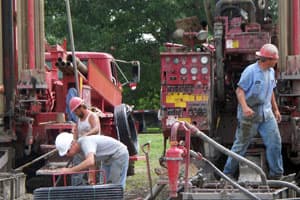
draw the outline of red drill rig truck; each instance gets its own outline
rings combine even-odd
[[[130,61],[118,60],[108,53],[94,52],[75,52],[75,58],[66,48],[66,43],[59,45],[48,45],[44,38],[44,1],[29,0],[27,1],[2,1],[1,20],[3,27],[1,33],[1,66],[0,70],[1,74],[0,80],[4,87],[4,95],[1,95],[1,132],[0,139],[1,145],[8,153],[5,165],[0,165],[7,170],[20,166],[33,158],[47,152],[53,145],[57,134],[63,131],[71,131],[74,125],[69,117],[70,113],[67,113],[68,102],[66,101],[67,95],[77,95],[83,98],[88,106],[99,115],[102,133],[120,140],[127,145],[131,158],[136,159],[138,145],[135,123],[131,114],[131,107],[122,102],[122,86],[128,85],[135,88],[139,79],[140,66],[138,61]],[[131,81],[126,77],[119,64],[131,68]],[[77,74],[73,73],[78,69]],[[48,163],[50,168],[52,163]]]
[[[276,193],[275,183],[268,182],[264,174],[266,168],[264,146],[260,137],[254,138],[247,152],[247,157],[259,166],[258,172],[248,165],[240,164],[239,171],[240,171],[239,182],[249,182],[241,188],[233,182],[233,187],[238,189],[230,191],[220,182],[216,181],[215,173],[220,175],[226,159],[223,154],[232,156],[230,152],[223,148],[220,144],[228,148],[233,144],[236,125],[236,116],[237,100],[235,96],[236,85],[243,70],[249,64],[255,62],[255,54],[264,43],[274,43],[279,47],[280,55],[280,60],[275,70],[278,82],[276,92],[277,100],[283,119],[279,125],[282,139],[285,174],[296,173],[299,180],[300,153],[299,112],[299,44],[300,18],[299,14],[300,4],[299,0],[286,1],[278,0],[278,23],[273,19],[269,9],[271,1],[237,0],[218,0],[215,6],[215,17],[213,25],[213,38],[209,41],[205,36],[207,32],[206,27],[201,25],[196,17],[185,18],[176,22],[177,29],[173,35],[183,39],[183,44],[165,43],[165,52],[161,52],[161,116],[164,139],[164,147],[163,156],[160,160],[162,165],[168,169],[170,197],[176,197],[179,192],[184,199],[248,199],[271,199],[283,198],[286,192]],[[205,161],[206,165],[197,165],[201,170],[197,171],[196,175],[191,175],[189,170],[190,156],[199,160]],[[263,185],[274,187],[274,191],[257,191]],[[154,195],[165,182],[162,178],[153,190]],[[254,183],[253,179],[257,174],[261,175],[260,182]],[[179,170],[181,161],[185,172]],[[170,148],[166,150],[168,138],[170,142]],[[241,158],[234,157],[245,163]],[[203,156],[195,152],[200,152]],[[297,190],[299,196],[299,187]],[[285,186],[281,185],[281,189]]]

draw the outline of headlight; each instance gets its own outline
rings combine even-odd
[[[187,74],[187,68],[186,67],[182,67],[180,70],[180,74],[184,75]]]
[[[201,56],[201,63],[203,64],[207,64],[208,62],[208,57],[207,56],[203,56],[202,58]]]
[[[206,67],[202,67],[201,70],[202,75],[203,74],[207,74],[208,72],[208,68]]]
[[[193,73],[193,75],[197,74],[198,70],[197,67],[192,67],[190,71],[192,75]]]

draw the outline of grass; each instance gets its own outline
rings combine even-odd
[[[152,185],[156,184],[157,176],[154,172],[154,168],[160,167],[159,163],[159,159],[162,155],[163,147],[163,135],[161,134],[155,133],[157,134],[139,134],[138,138],[140,146],[139,153],[140,156],[145,155],[142,150],[141,146],[148,142],[150,143],[150,149],[148,153],[150,162],[150,168],[152,181]],[[149,191],[149,185],[146,160],[135,161],[135,174],[136,175],[127,177],[126,186],[126,192],[130,194],[131,193],[135,193],[144,194],[143,198],[144,197],[145,197]],[[144,149],[147,150],[147,148]]]

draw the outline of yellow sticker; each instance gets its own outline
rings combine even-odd
[[[175,106],[174,104],[175,107],[185,108],[186,106],[186,102],[175,102]]]
[[[191,118],[178,118],[179,121],[184,121],[190,123],[191,123]]]
[[[239,41],[237,40],[233,40],[232,47],[235,48],[239,48]]]
[[[195,94],[190,95],[181,93],[171,93],[166,96],[166,103],[172,103],[176,104],[176,107],[186,107],[186,103],[188,102],[201,101],[208,101],[208,95],[198,94],[200,95],[193,95]]]

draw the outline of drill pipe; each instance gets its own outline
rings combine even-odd
[[[84,75],[86,76],[88,73],[88,67],[82,62],[81,61],[78,57],[75,57],[75,59],[77,66],[78,70]],[[71,65],[71,64],[73,61],[73,57],[72,55],[68,55],[67,58],[67,65]]]

